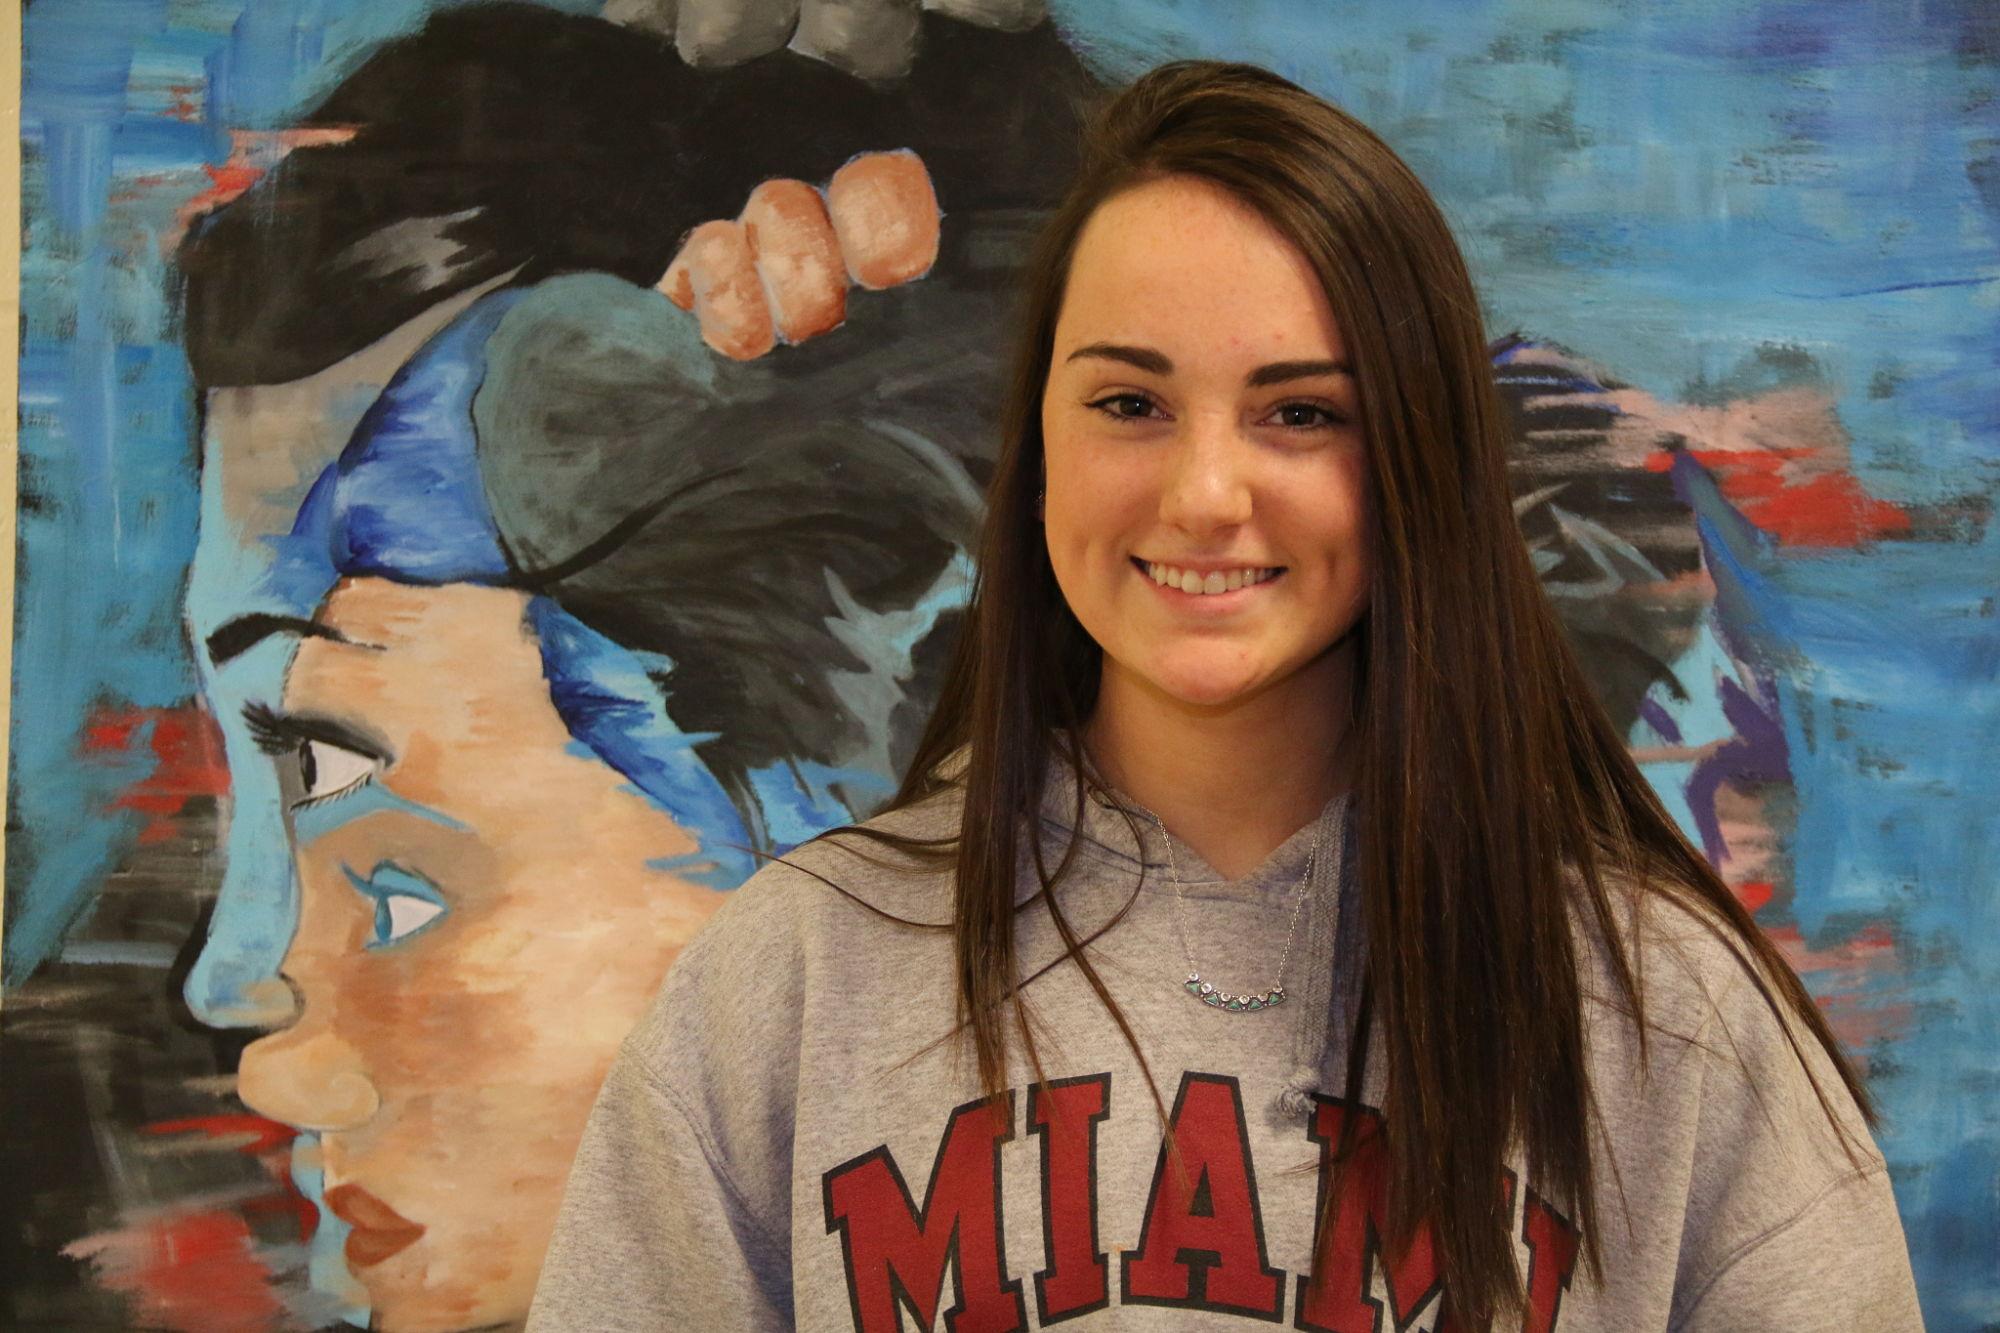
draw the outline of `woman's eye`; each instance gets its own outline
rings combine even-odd
[[[447,915],[450,909],[439,889],[425,877],[391,862],[382,862],[365,878],[343,866],[350,884],[371,902],[373,909],[370,934],[365,946],[370,949],[378,949],[396,944],[428,927]]]
[[[1272,414],[1279,425],[1295,429],[1312,429],[1342,425],[1344,420],[1326,408],[1314,403],[1296,402],[1281,404]]]
[[[1150,398],[1137,394],[1113,394],[1091,402],[1088,406],[1113,417],[1129,420],[1142,420],[1152,415],[1155,406]]]
[[[379,762],[374,756],[363,754],[320,739],[308,739],[301,742],[297,751],[302,802],[320,801],[339,795],[360,785],[372,776]]]

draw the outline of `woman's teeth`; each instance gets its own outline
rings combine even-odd
[[[1200,573],[1159,563],[1149,563],[1144,567],[1156,584],[1196,595],[1215,595],[1268,581],[1282,571],[1282,567],[1236,569],[1225,572]]]

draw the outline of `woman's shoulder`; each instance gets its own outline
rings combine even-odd
[[[940,866],[890,845],[898,840],[928,841],[956,829],[954,801],[947,795],[820,836],[770,861],[733,891],[673,963],[648,1011],[626,1041],[629,1052],[661,1080],[689,1087],[729,1078],[728,1069],[738,1065],[765,1068],[795,1052],[808,1011],[864,959],[888,965],[900,954],[950,942],[950,865]]]
[[[1791,1326],[1823,1297],[1855,1327],[1914,1327],[1914,1291],[1885,1163],[1841,1063],[1822,1040],[1825,1024],[1811,1021],[1812,1002],[1780,956],[1757,941],[1756,926],[1683,884],[1621,881],[1607,884],[1615,935],[1638,986],[1639,1012],[1622,991],[1605,931],[1587,928],[1579,960],[1586,993],[1586,1043],[1595,1149],[1604,1153],[1597,1206],[1609,1225],[1606,1272],[1617,1272],[1626,1247],[1668,1245],[1676,1256],[1672,1322],[1677,1327],[1706,1326],[1716,1318],[1735,1326]],[[1821,1291],[1799,1285],[1801,1266],[1834,1276]]]
[[[1791,1149],[1818,1148],[1811,1156],[1852,1167],[1880,1165],[1864,1119],[1834,1059],[1794,1001],[1805,993],[1784,960],[1745,933],[1732,916],[1681,884],[1614,876],[1605,882],[1613,926],[1637,992],[1637,1009],[1626,992],[1603,928],[1585,925],[1579,963],[1597,1076],[1625,1086],[1640,1102],[1676,1085],[1698,1084],[1705,1119],[1717,1123],[1734,1119],[1747,1137],[1783,1128]],[[1861,1148],[1858,1161],[1843,1144]]]
[[[738,915],[757,916],[777,910],[797,920],[795,899],[804,890],[833,910],[813,920],[819,925],[844,920],[854,914],[906,916],[915,911],[919,921],[935,924],[947,919],[934,914],[940,906],[948,906],[952,848],[959,836],[963,791],[954,785],[924,799],[824,833],[769,861],[735,893]]]
[[[1736,924],[1719,908],[1675,880],[1607,869],[1601,873],[1606,913],[1598,917],[1579,892],[1576,914],[1580,979],[1586,1004],[1625,1011],[1630,1005],[1619,973],[1621,958],[1639,991],[1649,1031],[1684,1041],[1697,1041],[1759,991],[1759,983],[1774,980]]]
[[[960,796],[956,787],[917,803],[827,832],[772,859],[735,890],[683,952],[668,981],[682,985],[709,984],[711,974],[746,982],[749,974],[792,968],[814,952],[851,949],[876,934],[913,925],[937,928],[949,925],[951,904],[949,842],[957,837]]]

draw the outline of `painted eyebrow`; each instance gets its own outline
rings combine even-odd
[[[204,642],[208,655],[214,665],[221,666],[276,633],[295,633],[303,637],[315,637],[353,646],[381,650],[381,646],[361,643],[322,623],[302,618],[262,613],[252,613],[232,619],[213,631]]]
[[[1352,376],[1351,367],[1343,361],[1325,360],[1298,360],[1268,364],[1257,368],[1246,379],[1247,386],[1255,389],[1302,379],[1330,376]],[[1137,346],[1100,342],[1079,347],[1067,357],[1066,361],[1089,358],[1119,362],[1153,374],[1168,375],[1174,370],[1171,360],[1157,350]]]

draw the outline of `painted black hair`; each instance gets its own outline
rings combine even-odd
[[[569,271],[601,271],[644,286],[658,280],[690,226],[735,214],[754,185],[777,174],[820,182],[856,152],[905,147],[924,158],[946,211],[1046,207],[1066,179],[1091,81],[1048,24],[1011,34],[926,15],[916,67],[906,79],[881,87],[787,50],[724,69],[690,69],[665,38],[524,3],[481,3],[448,10],[366,57],[296,128],[352,130],[348,142],[295,150],[244,196],[196,223],[176,258],[184,289],[184,341],[201,387],[282,383],[314,373],[373,342],[442,299],[511,273],[522,283]]]
[[[664,39],[597,20],[507,2],[451,9],[367,57],[299,125],[353,130],[345,142],[295,150],[249,192],[195,226],[180,253],[189,359],[202,388],[281,383],[324,370],[446,299],[492,282],[535,289],[507,316],[508,336],[475,400],[480,471],[518,587],[546,596],[611,640],[656,659],[669,713],[731,795],[760,842],[763,817],[746,775],[784,760],[899,775],[931,703],[958,611],[938,604],[953,562],[971,543],[992,450],[1006,312],[1027,227],[1074,170],[1079,110],[1095,86],[1049,27],[1009,34],[927,16],[913,73],[883,87],[783,50],[729,69],[690,69]],[[749,364],[688,346],[693,320],[650,290],[693,224],[735,214],[756,184],[777,175],[822,182],[857,152],[910,147],[924,160],[949,221],[932,274],[897,290],[855,295],[846,328]]]

